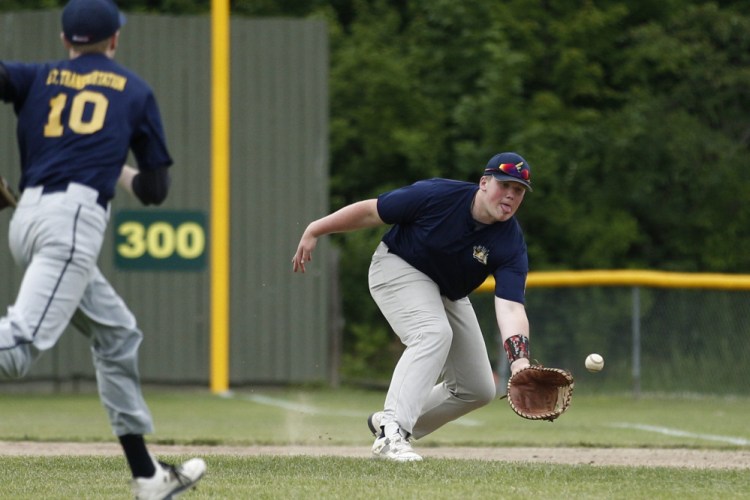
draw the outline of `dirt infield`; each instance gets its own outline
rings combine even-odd
[[[426,458],[443,458],[489,460],[504,462],[524,462],[603,466],[634,466],[727,469],[750,469],[750,451],[729,451],[678,449],[589,448],[498,448],[430,447],[417,450]],[[370,456],[368,447],[304,446],[251,446],[245,447],[223,446],[183,446],[151,445],[149,449],[157,455],[195,455],[199,456],[222,455],[245,456],[298,456],[339,456],[365,458]],[[119,455],[122,449],[115,443],[68,443],[10,442],[0,441],[0,455],[6,456],[105,455]]]

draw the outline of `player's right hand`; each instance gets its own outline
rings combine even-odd
[[[302,273],[306,273],[305,263],[312,261],[312,253],[317,244],[317,237],[309,235],[306,230],[301,239],[296,252],[292,260],[293,268],[293,272],[301,271]]]

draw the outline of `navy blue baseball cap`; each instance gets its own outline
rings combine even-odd
[[[64,35],[68,41],[74,44],[91,44],[107,39],[116,33],[125,22],[125,17],[119,10],[113,0],[70,0],[63,10],[62,15],[62,26]]]
[[[531,168],[527,161],[519,155],[513,152],[505,152],[497,154],[490,159],[484,171],[484,175],[491,175],[496,179],[502,181],[510,181],[517,182],[525,186],[528,191],[533,191],[531,184]]]

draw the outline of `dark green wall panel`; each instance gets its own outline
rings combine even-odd
[[[244,384],[325,381],[329,375],[329,285],[328,244],[324,240],[317,249],[315,267],[304,276],[291,273],[291,259],[302,231],[307,223],[328,210],[328,54],[326,25],[320,21],[284,19],[231,19],[231,286],[230,290],[231,342],[230,378],[233,385]],[[167,201],[156,211],[203,211],[210,221],[210,66],[210,17],[181,17],[129,14],[116,58],[151,83],[160,104],[170,150],[174,159],[172,191]],[[210,282],[209,267],[202,271],[133,271],[115,267],[112,225],[100,257],[100,267],[134,312],[146,337],[141,350],[141,374],[145,381],[207,384],[209,376]],[[7,60],[40,61],[66,57],[59,40],[59,11],[0,14],[0,59]],[[82,336],[70,328],[56,348],[46,354],[32,372],[31,378],[65,380],[93,375],[88,347]],[[0,106],[0,172],[15,183],[20,178],[15,141],[15,120],[11,106]],[[7,251],[0,252],[0,272],[7,286],[0,287],[0,309],[13,302],[21,276]],[[118,192],[111,211],[144,209],[122,192]],[[0,212],[0,248],[7,249],[7,227],[10,211]]]

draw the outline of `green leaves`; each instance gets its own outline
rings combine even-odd
[[[750,177],[747,172],[750,164],[750,11],[745,0],[707,2],[700,0],[607,0],[598,2],[497,0],[458,2],[451,0],[309,0],[303,1],[233,0],[233,15],[323,17],[328,20],[330,39],[330,109],[331,209],[434,175],[476,182],[488,158],[498,151],[513,150],[523,154],[532,165],[535,191],[526,198],[518,214],[525,231],[533,269],[631,268],[750,273]],[[348,237],[337,240],[343,249],[341,276],[356,276],[362,286],[347,289],[347,334],[366,339],[378,311],[360,306],[370,302],[365,283],[367,260],[355,256],[372,252],[377,238],[368,236],[365,242]],[[118,0],[124,11],[195,14],[209,12],[208,0]],[[61,7],[65,0],[5,0],[1,9]],[[358,344],[362,352],[378,351]]]
[[[731,5],[675,0],[658,7],[648,2],[548,2],[546,11],[522,2],[459,2],[415,0],[402,10],[387,2],[359,2],[351,24],[339,30],[332,54],[332,189],[336,206],[432,175],[476,181],[488,157],[501,150],[518,150],[532,163],[535,191],[527,197],[518,215],[527,237],[532,269],[643,268],[691,271],[750,272],[750,211],[743,202],[750,190],[748,174],[750,130],[746,118],[750,100],[750,17]],[[360,310],[346,310],[351,322],[371,323]]]

